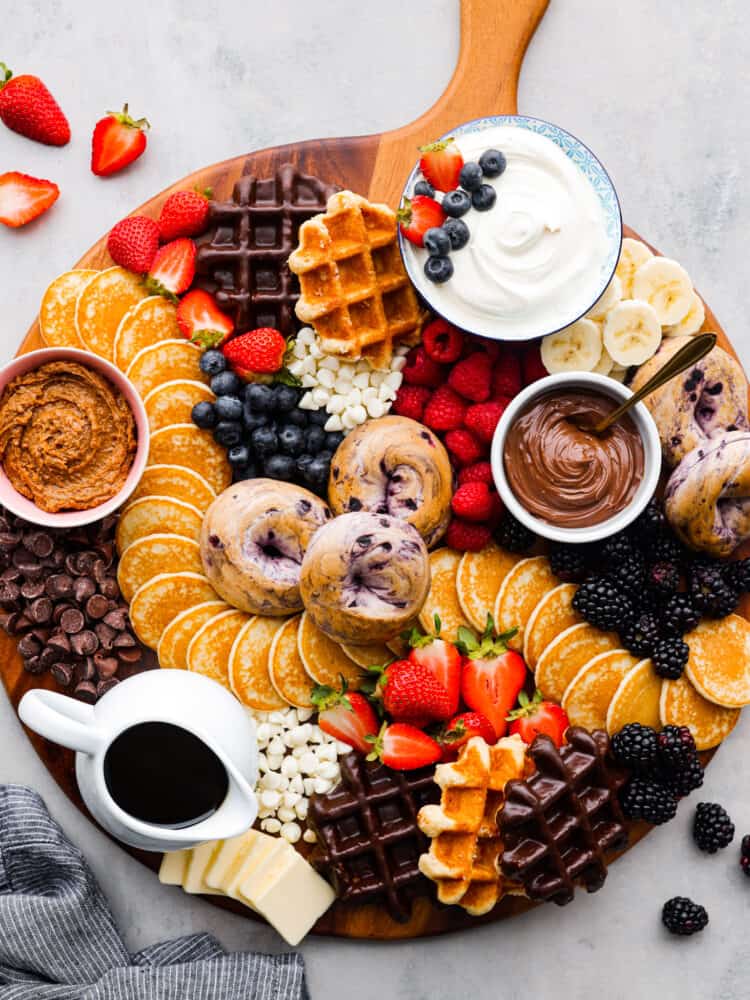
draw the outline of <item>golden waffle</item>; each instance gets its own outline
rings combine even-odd
[[[456,762],[438,765],[435,770],[435,780],[442,790],[441,805],[425,805],[418,814],[418,826],[432,841],[429,852],[419,858],[419,867],[422,873],[437,883],[437,895],[440,902],[450,905],[459,905],[471,915],[476,916],[489,912],[503,895],[503,878],[499,869],[499,858],[502,848],[496,817],[503,804],[506,782],[524,777],[526,747],[519,735],[504,738],[491,748],[478,736],[469,740]]]
[[[289,269],[299,277],[300,293],[295,312],[300,320],[313,326],[319,336],[322,350],[349,360],[367,359],[373,368],[386,369],[390,362],[395,342],[415,343],[420,332],[423,316],[403,264],[397,242],[396,214],[385,205],[374,204],[349,191],[341,191],[329,197],[326,212],[305,222],[299,229],[299,246],[289,257]]]

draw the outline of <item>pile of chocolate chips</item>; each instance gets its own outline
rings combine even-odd
[[[0,625],[9,635],[20,636],[18,648],[26,670],[33,674],[51,673],[58,685],[90,704],[129,675],[151,665],[130,626],[128,609],[117,584],[114,538],[115,516],[81,528],[60,530],[42,529],[26,522],[0,507]]]

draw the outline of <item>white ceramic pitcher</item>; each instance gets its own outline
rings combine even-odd
[[[201,675],[181,670],[155,670],[139,673],[112,688],[93,706],[55,692],[39,689],[26,692],[19,705],[20,720],[46,738],[76,751],[76,775],[82,798],[95,819],[116,838],[132,846],[147,850],[165,851],[192,847],[205,841],[232,837],[250,828],[257,815],[257,802],[253,789],[257,780],[257,745],[254,721],[246,709],[221,685]],[[189,826],[176,829],[143,822],[123,811],[110,795],[105,782],[103,763],[108,748],[120,733],[143,722],[164,722],[183,728],[202,740],[219,758],[227,771],[228,791],[223,803],[212,815]]]

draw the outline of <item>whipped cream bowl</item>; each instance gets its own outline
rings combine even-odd
[[[487,150],[499,150],[506,164],[498,176],[484,174],[482,181],[496,191],[492,205],[483,211],[473,207],[461,217],[470,234],[466,245],[450,252],[451,276],[439,283],[429,280],[424,271],[429,251],[412,243],[399,231],[400,248],[410,278],[429,306],[455,326],[493,339],[527,340],[563,329],[584,315],[604,292],[614,273],[622,242],[622,220],[616,192],[600,161],[578,139],[551,123],[523,116],[494,116],[460,125],[438,141],[454,140],[465,163],[476,162]],[[402,198],[411,200],[422,175],[417,163],[406,184]]]
[[[593,372],[559,373],[536,381],[515,397],[502,415],[492,442],[491,461],[493,476],[502,501],[510,513],[534,533],[549,540],[567,543],[590,543],[606,538],[626,528],[641,513],[656,490],[661,472],[661,450],[658,429],[644,403],[637,403],[615,427],[617,437],[600,439],[574,426],[565,404],[571,400],[570,411],[601,404],[614,408],[633,394],[628,387]],[[543,412],[534,433],[546,422],[538,453],[509,446],[521,420],[547,407],[547,422]],[[516,495],[512,483],[524,482],[525,488]],[[543,506],[549,507],[549,513],[542,517]],[[580,496],[580,510],[577,506],[576,489]]]

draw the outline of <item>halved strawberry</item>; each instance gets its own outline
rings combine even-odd
[[[224,343],[234,330],[234,322],[230,317],[221,311],[212,295],[200,288],[187,293],[181,300],[177,310],[177,320],[181,333],[190,341],[206,348],[215,348]]]
[[[367,757],[369,761],[379,760],[390,768],[398,770],[413,770],[434,763],[440,759],[442,751],[437,741],[416,727],[405,723],[384,723],[376,736],[368,737],[368,741],[371,745],[371,750]]]
[[[147,289],[153,294],[161,294],[173,301],[177,301],[177,296],[186,291],[190,286],[195,275],[195,267],[196,247],[192,240],[184,237],[164,245],[160,248],[155,257],[146,280]]]
[[[420,169],[426,180],[437,190],[444,192],[452,191],[459,186],[459,176],[464,163],[462,155],[453,137],[447,139],[434,142],[421,147]]]
[[[468,628],[460,627],[458,634],[459,646],[465,654],[461,688],[462,697],[467,706],[484,715],[491,723],[498,739],[505,734],[507,727],[507,715],[514,705],[526,681],[527,672],[524,660],[517,652],[508,649],[506,641],[515,634],[515,630],[495,636],[493,618],[488,614],[487,628],[479,639]]]
[[[21,227],[39,216],[49,209],[59,196],[59,187],[49,180],[40,179],[15,171],[0,174],[0,223],[13,228]]]
[[[400,229],[403,235],[416,246],[422,247],[424,234],[428,229],[441,226],[445,220],[445,214],[439,203],[430,197],[423,195],[418,195],[411,199],[405,198],[397,213]]]
[[[562,744],[564,735],[569,725],[567,714],[557,703],[543,700],[541,692],[536,690],[531,701],[525,691],[521,691],[518,697],[519,708],[512,711],[506,717],[511,724],[509,730],[510,735],[518,733],[526,744],[530,744],[539,733],[547,734],[559,748]]]
[[[448,761],[457,759],[461,748],[472,738],[476,736],[482,738],[488,745],[494,745],[497,739],[492,723],[481,713],[470,711],[454,716],[437,736],[438,741],[442,747],[442,760]]]
[[[368,753],[373,748],[368,738],[377,736],[379,726],[376,714],[365,696],[357,692],[348,692],[345,681],[340,692],[329,687],[318,685],[313,688],[311,699],[319,711],[318,724],[323,731],[338,740],[343,741],[362,753]]]
[[[423,634],[417,629],[413,629],[409,637],[409,643],[412,647],[408,657],[409,661],[429,670],[448,694],[450,715],[457,711],[460,694],[462,659],[461,655],[454,644],[440,637],[441,626],[440,617],[436,614],[434,618],[435,633]]]
[[[117,172],[130,164],[144,152],[147,144],[146,129],[151,127],[145,118],[135,120],[128,114],[128,105],[125,104],[122,112],[110,112],[96,124],[92,138],[92,147],[91,170],[96,176],[108,176]]]

